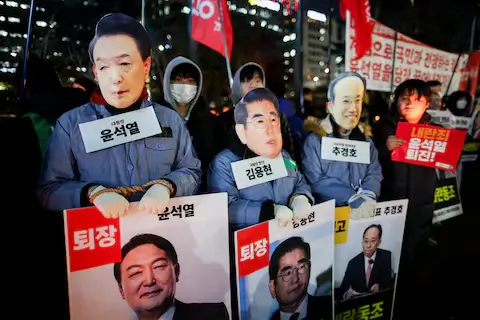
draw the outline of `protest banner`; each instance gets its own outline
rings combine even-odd
[[[449,89],[449,93],[459,90],[464,83],[464,78],[471,78],[471,73],[478,75],[477,64],[468,63],[469,59],[469,54],[463,54],[457,62],[459,55],[436,49],[399,33],[396,34],[394,30],[374,20],[371,49],[360,59],[355,59],[355,32],[351,19],[347,18],[346,25],[346,52],[345,71],[356,71],[366,78],[367,90],[391,92],[391,85],[392,69],[394,64],[393,81],[393,87],[397,86],[403,81],[414,78],[426,81],[433,80],[439,80],[442,84],[442,91],[446,92],[451,77],[453,76]],[[397,38],[396,50],[394,50],[395,42],[395,34]]]
[[[64,212],[65,223],[70,314],[72,320],[97,320],[110,319],[123,320],[139,318],[147,310],[159,318],[166,313],[171,312],[175,319],[230,319],[231,312],[227,198],[225,193],[188,197],[172,198],[164,212],[160,214],[149,214],[139,211],[137,203],[131,203],[129,213],[121,218],[107,219],[94,207],[68,210]],[[173,303],[176,309],[170,309]]]
[[[396,136],[406,142],[400,147],[393,149],[391,154],[392,160],[402,162],[423,166],[436,168],[453,172],[456,170],[466,135],[465,131],[456,130],[418,124],[411,124],[407,122],[399,122],[397,127]]]
[[[391,319],[398,271],[399,267],[405,220],[408,207],[408,199],[377,203],[375,214],[372,218],[357,220],[350,219],[350,207],[337,208],[335,214],[336,224],[334,276],[335,288],[335,320],[364,319]]]
[[[235,256],[237,275],[237,289],[240,320],[248,320],[265,319],[280,320],[286,316],[290,318],[294,313],[299,313],[298,319],[330,320],[333,316],[332,284],[334,237],[333,238],[335,201],[331,200],[314,206],[308,218],[298,221],[294,221],[285,227],[280,227],[276,220],[267,221],[235,232]],[[291,308],[292,303],[296,308]]]
[[[437,184],[435,189],[434,200],[434,215],[431,223],[438,223],[455,217],[463,214],[463,211],[460,199],[460,195],[458,191],[458,186],[457,181],[456,174],[445,175],[442,171],[437,174]]]
[[[480,152],[480,141],[474,139],[470,137],[467,137],[467,139],[464,144],[463,147],[461,157],[462,164],[464,162],[472,162],[476,161]]]

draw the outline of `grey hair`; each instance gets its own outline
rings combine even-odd
[[[248,118],[247,104],[258,101],[267,101],[271,102],[274,106],[277,112],[279,112],[279,107],[278,100],[274,94],[268,89],[264,88],[256,88],[247,93],[236,105],[234,111],[235,124],[241,124],[245,126]]]
[[[334,78],[330,83],[328,88],[327,97],[328,101],[334,102],[335,97],[334,93],[334,89],[337,83],[343,79],[347,78],[348,77],[356,77],[362,80],[364,87],[364,91],[366,91],[366,79],[359,74],[359,73],[351,71],[347,71],[341,73]]]

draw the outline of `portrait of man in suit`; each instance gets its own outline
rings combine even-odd
[[[307,291],[310,277],[311,263],[310,261],[311,257],[310,245],[303,241],[302,237],[292,237],[279,244],[272,254],[269,266],[269,290],[272,298],[276,299],[279,305],[279,309],[272,315],[271,320],[302,320],[306,319],[317,320],[328,320],[332,319],[332,299],[328,296],[311,296]]]
[[[352,297],[364,294],[377,292],[392,287],[393,283],[391,253],[390,251],[378,248],[382,242],[382,226],[378,224],[372,224],[364,230],[362,243],[363,251],[349,261],[345,274],[340,287],[340,291],[343,299],[348,299]]]
[[[134,312],[139,320],[167,320],[214,319],[229,320],[228,312],[224,303],[185,303],[175,299],[176,284],[179,280],[180,272],[180,266],[174,246],[166,239],[153,234],[141,234],[133,237],[122,249],[122,261],[114,264],[114,274],[121,296]]]

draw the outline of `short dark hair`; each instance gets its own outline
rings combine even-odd
[[[242,68],[240,72],[240,82],[242,83],[250,81],[255,75],[256,74],[261,78],[262,82],[264,82],[264,78],[263,71],[260,67],[254,64],[249,64]]]
[[[121,275],[120,266],[127,254],[134,249],[142,245],[149,244],[153,244],[158,248],[166,252],[167,257],[170,259],[173,264],[178,264],[178,259],[177,254],[175,249],[171,242],[164,238],[160,236],[153,234],[139,234],[130,239],[122,248],[121,252],[122,260],[114,264],[114,276],[116,280],[120,285],[121,281]]]
[[[428,103],[430,100],[431,90],[427,83],[422,80],[418,79],[410,79],[403,82],[395,89],[394,94],[394,102],[395,108],[400,97],[406,94],[410,96],[416,94],[418,95],[418,99],[424,96]]]
[[[436,80],[431,80],[425,83],[430,87],[433,87],[440,86],[443,84],[440,81]]]
[[[279,268],[281,258],[287,253],[294,251],[296,249],[300,249],[304,251],[307,260],[310,260],[311,256],[311,251],[309,243],[304,242],[303,238],[299,237],[292,237],[287,239],[278,245],[275,249],[270,259],[269,268],[269,276],[270,280],[276,279]]]
[[[198,82],[200,78],[200,75],[198,70],[195,66],[190,63],[181,63],[173,68],[170,76],[170,80],[175,80],[176,76],[181,76],[185,78],[190,78],[190,77],[194,79]]]
[[[373,228],[377,228],[379,232],[379,239],[383,238],[382,237],[383,232],[382,227],[380,224],[373,224],[369,226],[365,229],[362,239],[363,237],[364,239],[365,235],[369,229]]]
[[[126,35],[132,38],[135,42],[142,58],[144,60],[151,56],[151,41],[147,31],[138,21],[131,17],[120,13],[109,13],[102,17],[97,23],[95,30],[95,35],[89,45],[88,49],[89,57],[93,64],[95,64],[93,56],[94,48],[98,39],[104,36]]]
[[[274,106],[278,113],[279,110],[278,100],[274,94],[269,90],[265,88],[257,88],[250,91],[244,96],[242,100],[239,101],[235,107],[234,112],[235,124],[241,124],[245,125],[248,117],[247,104],[254,102],[261,101],[270,101]]]

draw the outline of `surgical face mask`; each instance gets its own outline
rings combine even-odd
[[[464,110],[465,109],[467,105],[467,101],[462,99],[463,100],[458,100],[456,104],[457,105],[457,109],[462,110]]]
[[[197,93],[197,87],[196,85],[184,84],[171,84],[170,87],[171,93],[175,101],[181,104],[186,104],[192,101],[196,95]]]

